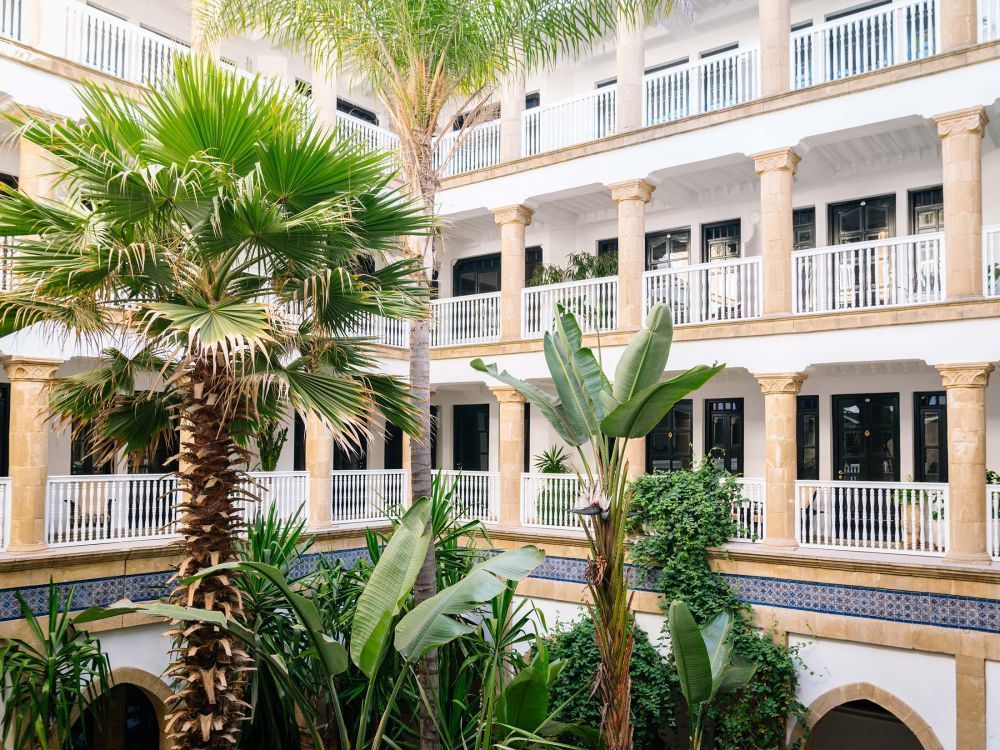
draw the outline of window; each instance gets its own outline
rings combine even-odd
[[[489,404],[463,404],[453,406],[453,466],[455,470],[476,471],[489,471]]]
[[[9,476],[9,457],[10,391],[10,386],[7,382],[0,384],[0,437],[2,437],[2,441],[0,441],[0,476]]]
[[[525,249],[525,284],[529,283],[536,270],[543,265],[543,250],[541,246],[532,246]]]
[[[601,257],[618,253],[618,237],[613,238],[603,239],[597,241],[597,256]]]
[[[898,454],[899,436],[899,397],[897,393],[882,394],[838,395],[833,397],[834,442],[834,467],[837,481],[900,481]]]
[[[812,20],[807,20],[801,22],[795,23],[791,25],[791,32],[799,31],[808,28],[812,28],[813,24]]]
[[[646,270],[660,270],[690,263],[690,252],[691,232],[690,227],[683,227],[669,230],[647,233],[645,237],[646,257]]]
[[[0,173],[0,182],[15,190],[18,188],[19,181],[17,176],[11,175],[4,173]]]
[[[532,92],[525,95],[525,109],[531,109],[539,107],[541,98],[540,96],[540,92]]]
[[[895,236],[895,195],[885,195],[829,205],[829,234],[831,244],[844,244],[889,238]]]
[[[645,75],[650,75],[667,70],[685,65],[689,62],[689,57],[685,56],[685,57],[676,59],[671,61],[648,68],[644,71]]]
[[[911,215],[910,224],[912,234],[920,234],[940,232],[944,230],[943,190],[941,186],[909,191],[909,199]]]
[[[313,88],[311,83],[303,79],[295,78],[294,89],[295,93],[308,99],[311,99],[313,94]]]
[[[596,83],[594,88],[599,89],[607,88],[617,84],[617,78],[610,78]]]
[[[367,444],[363,442],[359,445],[354,445],[346,447],[335,441],[333,451],[333,460],[332,469],[335,471],[351,471],[364,470],[368,468]]]
[[[456,260],[453,267],[453,296],[462,296],[489,293],[500,291],[501,277],[501,254],[492,254]]]
[[[693,462],[693,401],[685,398],[675,404],[660,423],[648,434],[646,441],[646,472],[667,471],[689,468]]]
[[[744,428],[743,424],[744,402],[741,397],[731,399],[715,399],[706,401],[705,455],[711,457],[717,468],[741,475],[744,469]]]
[[[501,105],[497,103],[483,105],[477,122],[485,122],[499,119],[501,114]],[[452,131],[460,131],[465,122],[476,110],[472,111],[462,113],[456,116],[452,126]]]
[[[831,21],[857,14],[885,5],[891,4],[892,0],[876,0],[873,2],[868,2],[853,6],[849,8],[830,13],[825,16],[825,21]]]
[[[797,417],[796,434],[797,456],[797,480],[819,480],[819,398],[815,396],[798,396],[797,401]]]
[[[293,437],[293,471],[306,471],[306,427],[305,420],[296,412],[294,416]]]
[[[704,59],[736,50],[739,48],[739,43],[730,43],[700,53],[699,55],[700,59]]]
[[[944,483],[948,481],[947,440],[947,427],[946,392],[914,393],[915,463],[915,481]]]
[[[403,434],[402,429],[390,422],[386,424],[383,468],[387,469],[403,469]]]
[[[377,115],[373,112],[365,108],[338,97],[336,105],[337,111],[363,121],[377,126],[379,124]]]
[[[523,472],[530,473],[532,469],[531,464],[531,451],[530,436],[531,432],[530,423],[530,403],[524,403],[524,413],[523,418],[524,422],[523,433],[524,457],[523,458],[524,463]]]
[[[797,209],[793,211],[793,249],[796,250],[815,248],[816,244],[815,223],[815,207]]]
[[[703,255],[703,262],[726,260],[739,257],[741,248],[741,223],[739,219],[735,219],[703,225],[702,229]]]
[[[71,475],[88,475],[101,474],[105,475],[113,473],[113,461],[107,461],[99,463],[93,452],[95,446],[94,423],[74,420],[71,429],[71,462],[70,471]]]

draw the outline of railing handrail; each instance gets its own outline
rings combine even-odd
[[[160,474],[146,473],[122,473],[79,475],[48,475],[47,481],[134,481],[139,480],[158,481],[176,478],[177,474],[168,472]]]
[[[468,295],[460,295],[432,299],[431,303],[432,307],[435,305],[444,305],[450,303],[491,299],[497,299],[501,297],[501,292],[492,292],[488,293],[483,293]]]
[[[499,471],[484,471],[476,470],[454,469],[436,469],[434,471],[443,475],[450,476],[490,477],[499,477]]]
[[[522,288],[522,296],[526,296],[530,293],[548,290],[565,289],[570,289],[589,285],[593,285],[603,283],[617,282],[619,277],[616,275],[611,275],[590,279],[578,280],[553,284],[541,285]]]
[[[651,277],[688,272],[697,272],[703,270],[715,268],[722,268],[749,265],[758,265],[762,264],[763,256],[750,256],[745,257],[715,261],[704,262],[695,264],[682,265],[660,269],[653,269],[644,271],[644,276]]]
[[[164,34],[119,17],[98,7],[82,2],[66,3],[66,8],[75,10],[83,15],[89,15],[101,18],[105,22],[122,31],[134,33],[138,36],[143,36],[161,41],[179,52],[190,53],[191,45]]]
[[[791,32],[790,36],[793,41],[812,34],[819,33],[848,24],[874,17],[884,15],[891,10],[896,11],[912,4],[921,4],[928,0],[893,0],[893,2],[875,7],[866,11],[855,13],[835,19],[796,30]]]
[[[301,471],[289,470],[284,470],[266,471],[261,470],[245,472],[247,475],[256,478],[279,477],[309,477],[309,472],[305,470]]]
[[[912,489],[945,490],[949,487],[948,483],[916,482],[866,481],[845,480],[795,480],[795,487],[870,487],[882,489]]]
[[[524,110],[522,114],[522,119],[528,119],[533,116],[536,116],[546,110],[573,104],[594,97],[608,94],[617,91],[617,83],[590,90],[580,94],[568,97],[532,108]]]
[[[741,42],[739,47],[726,53],[722,53],[705,58],[700,58],[678,65],[647,73],[643,77],[643,82],[651,81],[672,76],[683,72],[696,70],[709,64],[740,57],[750,53],[759,52],[760,46],[757,41],[743,46]]]
[[[435,146],[455,140],[461,136],[463,140],[471,136],[472,133],[490,128],[499,128],[501,121],[499,117],[494,119],[486,120],[468,128],[457,130],[449,130],[439,134],[432,139]]]
[[[331,473],[335,476],[346,476],[377,475],[406,475],[406,469],[372,469],[350,470],[338,470],[334,469]]]
[[[986,233],[1000,231],[1000,223],[997,224],[983,225],[983,232]]]
[[[872,247],[881,247],[907,244],[912,242],[944,240],[945,236],[944,232],[907,235],[851,243],[832,245],[796,250],[792,252],[793,257],[807,257],[821,255],[837,251],[847,251]]]
[[[565,472],[561,473],[553,472],[522,472],[520,476],[523,478],[536,479],[542,478],[544,479],[553,478],[557,479],[562,478],[578,480],[581,479],[580,475],[574,472]]]

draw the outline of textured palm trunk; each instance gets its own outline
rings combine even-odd
[[[242,473],[236,468],[245,458],[230,435],[229,426],[232,416],[219,401],[226,384],[223,375],[212,367],[211,361],[204,360],[196,364],[190,376],[190,394],[181,411],[187,428],[185,444],[181,446],[179,480],[181,527],[185,554],[174,580],[180,580],[209,567],[235,559],[235,537],[243,522],[235,503],[235,490]],[[171,633],[174,639],[173,660],[168,673],[178,684],[171,701],[167,728],[178,750],[217,750],[234,748],[245,706],[240,699],[245,672],[251,660],[225,632],[208,624],[183,622]],[[241,596],[226,574],[217,574],[191,584],[179,583],[170,596],[174,604],[224,613],[228,617],[238,617],[242,611]]]

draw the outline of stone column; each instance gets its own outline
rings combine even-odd
[[[619,14],[617,25],[616,67],[617,72],[616,111],[616,119],[615,132],[621,133],[640,128],[643,124],[644,31],[645,23],[641,16],[634,22]]]
[[[633,481],[646,473],[646,438],[636,438],[628,441],[625,451],[625,457],[628,463],[628,480]]]
[[[982,296],[983,290],[982,229],[982,138],[987,120],[984,107],[977,107],[935,117],[942,148],[946,282],[945,288],[949,300]]]
[[[796,398],[806,377],[804,373],[755,374],[764,397],[765,427],[765,536],[762,543],[767,546],[782,548],[796,548],[795,485],[797,473],[796,428]]]
[[[622,330],[635,330],[641,327],[643,320],[643,274],[645,270],[645,206],[650,201],[655,186],[641,178],[612,184],[608,186],[618,207],[618,254],[619,278],[618,301],[619,306],[618,328]]]
[[[499,405],[499,524],[502,528],[520,527],[520,479],[524,462],[524,411],[525,397],[511,387],[501,386],[489,388],[497,398]]]
[[[18,187],[28,196],[35,199],[46,198],[51,199],[56,198],[65,191],[58,184],[57,166],[52,155],[41,147],[21,137],[18,141],[19,151],[19,168]]]
[[[500,228],[501,262],[501,341],[519,340],[522,336],[521,327],[521,299],[525,278],[525,229],[531,222],[534,211],[525,205],[516,204],[493,210],[495,221]]]
[[[47,388],[60,364],[60,360],[14,356],[5,358],[3,364],[10,382],[9,475],[11,480],[9,552],[37,551],[46,547],[45,523],[45,503],[48,466],[49,430],[48,392]]]
[[[791,83],[790,56],[790,0],[760,0],[758,4],[759,18],[759,29],[761,44],[760,52],[761,96],[767,97],[789,92]]]
[[[987,713],[985,661],[982,657],[958,653],[955,658],[956,686],[957,746],[963,750],[987,750],[986,720]]]
[[[309,475],[308,529],[319,530],[329,529],[332,525],[333,480],[332,474],[334,439],[332,430],[318,417],[311,414],[306,416],[306,469]]]
[[[756,172],[760,176],[762,253],[763,259],[763,311],[765,315],[787,315],[792,313],[792,291],[793,201],[792,197],[793,181],[800,158],[791,147],[753,154]]]
[[[517,159],[523,155],[522,136],[522,121],[525,108],[525,81],[523,71],[515,69],[501,88],[500,97],[501,108],[500,113],[500,161],[505,162]]]
[[[987,516],[985,486],[986,458],[986,388],[994,365],[987,363],[937,365],[947,396],[947,410],[949,497],[949,540],[948,559],[963,562],[990,562],[990,557],[986,547]]]
[[[942,52],[946,52],[978,43],[979,16],[977,10],[977,0],[946,0],[939,5],[940,16],[941,46]]]
[[[320,66],[313,66],[311,75],[312,97],[317,118],[321,124],[331,128],[336,126],[337,120],[337,97],[338,93],[335,69],[330,69]]]

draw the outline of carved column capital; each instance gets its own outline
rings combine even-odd
[[[942,384],[945,389],[958,388],[984,388],[988,385],[990,374],[995,369],[991,363],[968,363],[966,364],[942,365],[935,366],[941,376]]]
[[[797,395],[800,391],[803,383],[807,378],[807,374],[794,372],[792,373],[779,373],[757,374],[753,375],[758,381],[762,394],[766,395],[779,394],[784,394]]]
[[[656,186],[643,179],[635,179],[613,183],[606,186],[610,189],[613,200],[617,203],[628,200],[640,200],[644,203],[649,203]]]
[[[496,224],[501,226],[512,223],[521,224],[525,226],[529,226],[535,211],[522,204],[515,204],[513,205],[493,209],[493,212]]]
[[[508,403],[523,404],[527,402],[526,398],[514,388],[507,386],[491,386],[490,390],[494,395],[500,404]]]
[[[13,355],[4,357],[0,361],[6,371],[9,381],[37,381],[42,382],[52,380],[58,368],[63,364],[62,360],[46,358],[25,357]]]
[[[801,158],[793,148],[781,148],[757,153],[751,155],[754,161],[755,170],[758,175],[779,171],[787,171],[795,174]]]
[[[939,137],[943,139],[953,135],[970,134],[982,136],[988,120],[984,107],[979,106],[935,116],[934,120],[937,125]]]

